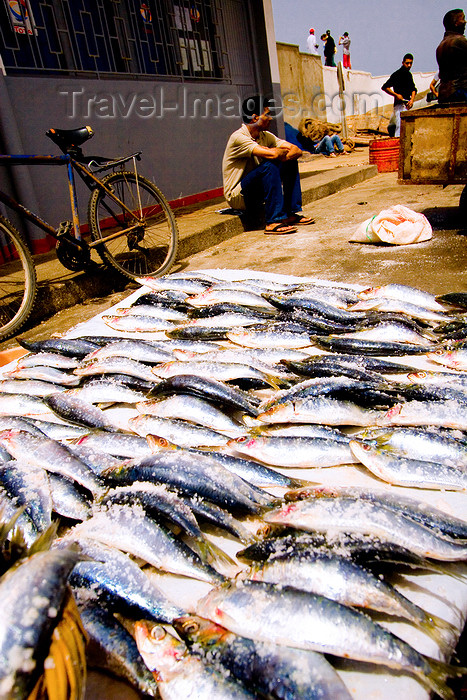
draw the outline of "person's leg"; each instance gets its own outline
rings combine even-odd
[[[242,192],[247,210],[255,207],[264,201],[265,207],[266,233],[293,233],[296,229],[285,222],[286,216],[280,171],[281,161],[266,160],[242,179]]]
[[[284,209],[289,216],[302,210],[302,197],[298,164],[297,160],[281,162],[280,173],[283,186],[284,204]]]
[[[332,146],[332,150],[334,151],[336,146],[340,154],[344,152],[344,147],[340,138],[337,134],[335,134],[330,137],[330,139]]]
[[[401,124],[400,115],[402,111],[405,111],[405,105],[403,104],[396,104],[398,105],[394,105],[394,110],[396,125],[396,127],[394,135],[396,137],[400,137],[400,128]]]
[[[321,153],[328,156],[333,152],[333,148],[330,137],[326,135],[320,141],[315,148],[315,153]]]
[[[297,159],[289,161],[282,161],[280,169],[284,195],[284,208],[288,215],[286,222],[293,225],[299,224],[304,225],[314,223],[314,219],[302,213],[302,196],[299,171]]]

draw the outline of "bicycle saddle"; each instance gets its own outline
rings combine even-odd
[[[79,148],[79,146],[91,138],[95,134],[90,126],[85,126],[80,128],[70,129],[64,129],[52,128],[47,131],[46,134],[59,148],[65,152]]]

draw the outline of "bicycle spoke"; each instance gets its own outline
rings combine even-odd
[[[171,266],[176,254],[178,239],[178,233],[175,221],[169,206],[162,194],[151,182],[140,176],[136,179],[134,173],[121,172],[110,175],[102,182],[113,191],[114,197],[109,196],[104,190],[96,189],[91,198],[89,206],[89,219],[93,240],[103,242],[97,249],[103,259],[130,277],[161,274]],[[120,229],[122,234],[118,235]]]

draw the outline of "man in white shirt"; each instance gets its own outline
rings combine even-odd
[[[309,35],[306,42],[308,52],[313,55],[319,55],[319,46],[317,42],[316,41],[315,33],[314,32],[314,28],[310,28],[309,31]]]
[[[225,198],[232,208],[253,210],[264,201],[266,226],[263,233],[279,235],[294,233],[297,226],[314,223],[313,219],[302,214],[302,202],[300,180],[297,161],[303,153],[297,146],[279,138],[267,130],[272,120],[270,113],[269,100],[256,96],[245,99],[242,106],[243,125],[230,136],[224,154],[222,165]]]

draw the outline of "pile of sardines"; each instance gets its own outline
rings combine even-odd
[[[453,293],[438,297],[396,283],[362,290],[320,282],[288,284],[252,274],[231,282],[201,272],[140,279],[143,288],[133,304],[100,318],[105,334],[20,343],[29,351],[0,380],[0,503],[2,522],[13,517],[30,553],[0,578],[0,606],[2,610],[0,697],[27,698],[47,663],[45,659],[64,591],[72,590],[89,643],[101,651],[87,660],[130,682],[142,696],[213,698],[347,699],[353,697],[338,670],[340,662],[414,678],[427,692],[454,699],[448,680],[467,669],[436,660],[455,645],[458,632],[452,624],[418,606],[390,582],[408,570],[462,578],[467,557],[467,522],[423,501],[426,490],[463,491],[467,490],[467,294]],[[369,487],[330,486],[313,479],[313,470],[340,466],[365,477]],[[401,620],[428,635],[436,653],[425,655],[387,629],[390,620]],[[185,606],[176,592],[181,581],[204,584],[203,594]],[[36,542],[55,522],[57,531],[49,549],[37,553]],[[39,557],[48,585],[35,585]]]

